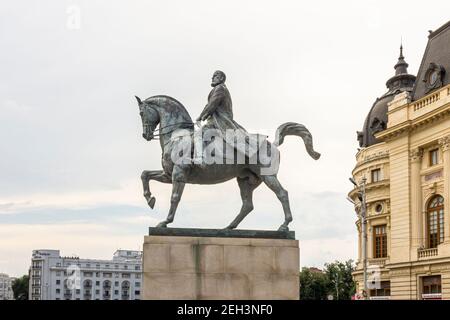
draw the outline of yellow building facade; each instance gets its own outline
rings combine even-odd
[[[361,218],[356,221],[359,238],[359,257],[354,275],[358,293],[364,288],[362,246],[366,243],[367,252],[368,288],[367,293],[370,299],[450,299],[450,78],[450,22],[429,34],[428,42],[417,77],[408,74],[402,50],[395,68],[396,74],[386,83],[389,91],[375,102],[366,119],[363,131],[358,133],[360,148],[356,156],[356,165],[352,173],[354,179],[358,184],[365,178],[367,218],[366,228],[367,240],[363,240]],[[358,198],[359,188],[355,187],[348,195],[355,203],[355,212],[361,214],[361,204]]]

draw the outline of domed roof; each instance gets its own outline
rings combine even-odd
[[[405,61],[403,55],[403,48],[401,45],[400,50],[400,54],[398,61],[394,67],[396,71],[394,76],[389,79],[386,83],[388,90],[384,95],[376,99],[365,120],[363,130],[357,132],[357,137],[360,147],[367,147],[380,142],[375,138],[374,134],[386,129],[388,118],[387,114],[388,110],[388,103],[393,100],[394,96],[404,91],[412,92],[416,77],[413,75],[408,74],[407,69],[408,65]]]

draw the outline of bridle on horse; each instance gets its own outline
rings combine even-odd
[[[152,130],[155,132],[160,132],[156,134],[153,134],[153,137],[160,137],[173,132],[177,130],[178,129],[189,129],[194,127],[194,124],[191,122],[182,122],[180,123],[169,125]],[[162,130],[168,128],[168,127],[172,127],[175,126],[181,126],[167,132],[162,132]],[[155,138],[157,139],[152,139],[154,140],[158,140],[161,138]]]

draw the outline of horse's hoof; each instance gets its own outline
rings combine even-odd
[[[161,222],[155,227],[160,228],[167,228],[167,222],[163,221],[164,222]]]
[[[149,205],[151,209],[153,209],[156,201],[156,198],[154,197],[150,197],[152,198],[148,201],[148,205]]]
[[[288,226],[282,225],[278,228],[278,231],[284,232],[288,232],[289,230]]]

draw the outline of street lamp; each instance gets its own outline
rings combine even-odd
[[[363,272],[363,289],[364,297],[368,296],[367,295],[367,232],[366,227],[367,223],[366,216],[366,194],[365,187],[367,179],[363,177],[359,186],[353,178],[349,178],[350,182],[357,188],[360,190],[357,194],[358,199],[361,203],[361,209],[359,217],[362,231],[362,238],[363,242],[362,247]],[[355,203],[353,200],[351,202]]]

